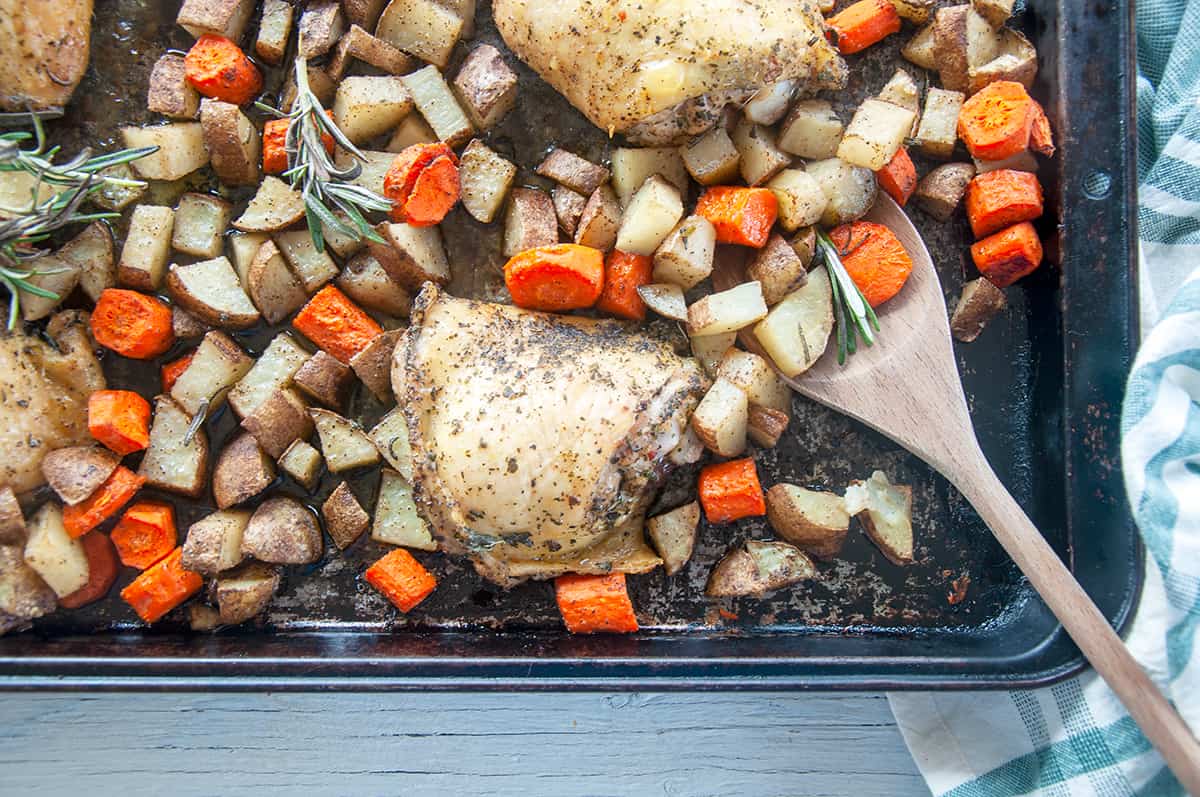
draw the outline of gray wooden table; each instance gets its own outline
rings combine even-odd
[[[719,694],[275,694],[0,694],[0,794],[153,796],[232,795],[253,790],[306,795],[487,795],[493,797],[636,795],[805,795],[845,795],[854,797],[928,795],[881,695]]]

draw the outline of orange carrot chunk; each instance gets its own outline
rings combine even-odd
[[[1013,81],[998,81],[987,85],[964,103],[959,114],[957,130],[972,156],[982,160],[1001,160],[1018,154],[1028,148],[1035,115],[1034,104],[1023,85]]]
[[[199,93],[207,97],[239,105],[245,105],[262,90],[263,82],[261,73],[233,41],[214,34],[203,34],[194,44],[184,58],[186,79]]]
[[[504,267],[506,285],[516,305],[528,309],[556,312],[591,307],[602,295],[605,274],[603,253],[597,249],[575,244],[556,244],[526,250],[512,257]]]
[[[146,623],[154,623],[199,591],[203,585],[203,578],[197,573],[184,569],[181,563],[182,547],[177,547],[154,565],[143,572],[121,592],[121,596]]]
[[[646,316],[646,306],[637,291],[637,287],[649,284],[652,280],[653,261],[650,256],[639,255],[613,250],[607,257],[602,293],[595,306],[600,311],[626,319],[635,320],[644,320]]]
[[[893,297],[900,291],[911,273],[913,266],[911,258],[900,241],[890,229],[883,225],[864,221],[857,221],[832,229],[829,235],[848,273],[872,307],[877,307]]]
[[[396,548],[367,568],[364,575],[367,582],[381,593],[402,612],[406,613],[410,611],[432,593],[437,584],[437,579],[406,550],[402,548]]]
[[[980,273],[999,288],[1003,288],[1037,269],[1043,258],[1043,250],[1035,229],[1029,222],[1021,222],[975,243],[971,248],[972,259]]]
[[[118,466],[104,483],[90,496],[79,504],[64,506],[63,511],[64,526],[71,537],[78,538],[116,514],[136,493],[144,484],[145,478],[122,466]]]
[[[383,332],[382,328],[340,290],[332,285],[327,285],[312,297],[293,319],[293,326],[319,347],[344,364],[348,364],[353,357]]]
[[[998,169],[977,175],[968,186],[965,199],[967,215],[975,237],[982,238],[1008,226],[1040,217],[1043,212],[1043,196],[1042,189],[1035,174],[1016,170]]]
[[[123,356],[135,359],[149,359],[162,354],[173,344],[172,315],[169,306],[157,298],[129,290],[108,288],[103,291],[93,310],[90,321],[92,331],[97,343]]]
[[[90,395],[88,403],[88,423],[89,431],[93,437],[114,452],[122,456],[148,448],[151,410],[150,404],[138,393],[126,390],[98,390]]]
[[[826,20],[826,25],[834,34],[833,40],[842,54],[850,54],[858,52],[901,30],[900,18],[895,7],[890,0],[860,0]]]
[[[879,186],[901,206],[905,206],[908,200],[915,191],[918,181],[916,169],[905,147],[901,147],[887,164],[881,169],[876,172]]]
[[[775,194],[769,189],[732,186],[715,186],[707,189],[697,202],[695,213],[709,220],[714,225],[718,242],[762,248],[766,243],[777,217],[778,207]]]
[[[390,216],[393,221],[407,223],[414,226],[432,226],[439,223],[457,202],[461,191],[457,157],[446,144],[440,142],[428,144],[413,144],[397,155],[385,176],[384,195],[394,203]]]
[[[1043,108],[1040,104],[1033,100],[1034,117],[1031,127],[1030,142],[1029,146],[1036,152],[1047,157],[1052,157],[1055,151],[1051,126]]]
[[[139,501],[128,508],[110,534],[111,541],[115,545],[122,564],[142,570],[152,566],[169,554],[177,546],[177,535],[174,510],[171,505],[153,501]]]
[[[76,591],[59,599],[59,606],[68,609],[76,609],[94,602],[104,597],[110,589],[116,578],[118,568],[116,556],[113,545],[107,536],[98,531],[91,531],[79,539],[88,561],[88,581]]]
[[[700,501],[707,519],[711,523],[721,523],[735,521],[746,517],[761,516],[766,513],[764,494],[757,475],[755,462],[751,457],[706,466],[701,471],[698,484]]]
[[[170,392],[180,375],[187,369],[195,355],[195,350],[186,355],[163,365],[161,369],[162,393],[166,394]]]
[[[288,170],[288,157],[286,149],[286,140],[290,119],[273,119],[265,122],[262,137],[262,166],[264,173],[273,174],[278,174]],[[332,135],[326,132],[321,134],[322,141],[328,153],[332,155],[334,151],[334,141]],[[332,111],[325,112],[332,120]]]
[[[612,573],[604,575],[583,575],[573,574],[560,576],[555,579],[555,591],[556,601],[567,629],[571,633],[587,634],[598,633],[630,633],[638,631],[639,627],[628,592],[625,573]]]

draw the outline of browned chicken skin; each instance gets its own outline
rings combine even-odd
[[[9,111],[36,110],[65,105],[83,76],[89,62],[92,0],[0,0],[0,108]]]

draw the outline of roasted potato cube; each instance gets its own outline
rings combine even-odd
[[[187,531],[182,553],[181,564],[186,569],[206,575],[213,575],[236,567],[244,558],[241,548],[243,537],[252,513],[247,510],[233,510],[223,509],[206,516],[190,526]]]
[[[225,509],[248,500],[265,490],[274,480],[276,473],[274,461],[268,457],[251,434],[243,432],[226,445],[218,457],[213,471],[212,486],[215,501],[219,509]]]
[[[431,127],[438,139],[452,146],[456,146],[469,139],[473,133],[474,128],[438,69],[433,66],[427,66],[402,78],[412,97],[414,104]]]
[[[369,432],[369,437],[388,464],[398,472],[408,481],[412,481],[413,469],[406,419],[402,407],[395,407]]]
[[[349,22],[368,30],[374,30],[387,0],[342,0],[342,5]]]
[[[459,166],[462,204],[465,210],[478,221],[487,223],[493,220],[509,191],[517,172],[516,166],[489,148],[481,140],[473,139],[463,151]]]
[[[180,340],[186,340],[202,336],[211,330],[211,326],[205,323],[189,312],[176,305],[172,307],[172,330],[176,338]]]
[[[286,0],[263,0],[261,18],[255,44],[255,53],[265,62],[272,65],[279,65],[284,57],[294,21],[294,7]]]
[[[383,222],[375,228],[386,243],[368,242],[368,249],[393,280],[414,292],[419,291],[424,282],[431,281],[441,285],[448,284],[452,276],[439,226],[415,227],[407,224]]]
[[[794,80],[783,80],[760,88],[743,107],[743,113],[746,119],[756,124],[769,126],[779,122],[787,112],[798,83]]]
[[[463,29],[463,20],[451,10],[432,0],[391,0],[380,16],[376,29],[377,36],[404,51],[440,68],[444,68]]]
[[[901,55],[908,60],[921,68],[933,71],[938,69],[938,61],[936,53],[936,47],[935,32],[933,24],[928,24],[917,32],[901,49]]]
[[[711,222],[700,216],[692,215],[682,220],[665,239],[653,255],[653,279],[658,282],[675,284],[685,290],[689,290],[711,275],[713,268],[716,241],[716,232]]]
[[[638,286],[637,291],[640,298],[651,310],[663,317],[683,323],[687,322],[687,307],[683,290],[680,286],[669,283],[659,283]]]
[[[301,368],[311,355],[288,334],[281,332],[274,337],[246,374],[232,389],[228,396],[229,403],[240,418],[248,417],[275,390],[288,387],[297,371]]]
[[[20,305],[22,319],[26,321],[38,320],[49,316],[70,294],[74,290],[80,279],[81,271],[79,267],[53,256],[41,256],[29,265],[35,273],[26,279],[30,284],[50,292],[53,296],[39,296],[29,292],[22,292]]]
[[[28,534],[23,553],[24,563],[34,570],[59,598],[69,595],[85,585],[89,576],[88,560],[81,541],[71,537],[64,526],[61,507],[52,502],[47,502],[29,519]],[[39,600],[28,602],[31,609],[44,604],[39,596],[34,596]]]
[[[390,377],[392,354],[403,333],[403,329],[393,329],[378,335],[359,352],[352,357],[349,364],[361,381],[380,402],[387,403],[392,401],[392,390]]]
[[[845,508],[849,514],[858,516],[868,536],[877,546],[886,558],[896,565],[911,564],[914,560],[914,543],[911,519],[912,489],[907,485],[892,485],[884,473],[877,470],[865,482],[857,481],[847,488],[845,498]]]
[[[107,225],[100,221],[93,221],[70,241],[59,248],[55,255],[59,259],[79,269],[79,286],[89,298],[96,302],[103,290],[117,285],[117,272],[114,254],[112,234]]]
[[[247,621],[265,610],[279,587],[281,576],[279,569],[257,562],[250,562],[234,570],[220,575],[216,581],[216,597],[219,608],[219,623],[227,625],[234,625]]]
[[[909,135],[915,135],[918,128],[920,108],[920,90],[915,81],[905,70],[898,68],[888,82],[881,90],[876,99],[907,109],[914,114],[914,121],[910,129]]]
[[[971,0],[971,5],[975,11],[985,19],[995,28],[1001,28],[1012,15],[1016,0]]]
[[[409,292],[391,278],[375,256],[369,252],[360,252],[350,259],[336,280],[337,286],[355,302],[367,309],[396,317],[405,317],[409,314],[412,298]]]
[[[324,55],[341,39],[346,28],[346,21],[339,0],[311,0],[301,15],[298,27],[298,54],[306,58],[311,59]]]
[[[118,266],[118,279],[121,284],[145,291],[157,290],[162,285],[170,250],[175,214],[171,208],[151,205],[137,205],[130,217],[128,230]]]
[[[633,196],[647,179],[657,174],[670,183],[682,194],[687,192],[689,184],[688,174],[678,147],[659,147],[655,148],[618,148],[613,151],[611,157],[612,184],[622,208],[628,205]]]
[[[172,265],[168,273],[166,283],[168,293],[175,302],[206,323],[226,329],[245,329],[259,322],[260,313],[246,293],[237,274],[228,260],[223,255],[212,259],[187,265]]]
[[[321,510],[326,529],[339,549],[344,550],[354,543],[370,525],[370,518],[346,483],[341,481],[322,505]]]
[[[150,432],[150,442],[137,473],[146,479],[146,486],[193,497],[198,496],[203,490],[206,482],[209,447],[206,432],[201,428],[188,440],[188,433],[192,418],[171,397],[163,395],[156,398],[153,423]]]
[[[5,486],[0,489],[0,545],[23,545],[26,539],[26,526],[20,506],[11,487]],[[0,611],[5,611],[1,606]],[[1,573],[4,568],[0,568]]]
[[[336,82],[330,78],[323,68],[317,66],[307,65],[306,70],[309,87],[323,107],[327,108],[334,98],[337,86]],[[291,112],[297,93],[297,87],[292,69],[287,71],[289,73],[280,96],[280,110],[286,113]]]
[[[693,356],[701,365],[705,373],[711,377],[715,377],[717,368],[724,355],[735,343],[737,336],[737,331],[690,337],[689,341]]]
[[[727,290],[708,295],[689,306],[689,326],[688,333],[690,337],[708,336],[726,332],[734,332],[761,320],[767,316],[768,310],[763,298],[761,284],[752,280]]]
[[[241,427],[255,437],[261,447],[272,457],[280,458],[294,441],[306,438],[311,434],[313,427],[307,408],[293,390],[284,388],[275,390],[242,420]]]
[[[1007,302],[1003,291],[983,277],[964,283],[961,295],[950,320],[951,330],[955,338],[965,343],[973,342],[992,318],[1007,307]]]
[[[511,191],[506,214],[503,253],[505,257],[511,257],[523,251],[540,246],[548,246],[558,243],[558,230],[557,219],[552,199],[546,192],[533,188],[516,188]]]
[[[789,242],[777,233],[772,233],[764,247],[757,251],[747,270],[747,278],[761,282],[763,298],[768,307],[776,305],[807,280],[807,271],[805,265]]]
[[[618,229],[616,248],[627,253],[649,256],[660,246],[683,216],[683,204],[679,190],[664,178],[656,174],[646,180],[631,199]]]
[[[322,231],[326,247],[339,257],[345,259],[350,258],[364,249],[367,241],[355,235],[345,233],[323,224]],[[334,216],[351,228],[355,225],[343,211],[335,211]]]
[[[206,98],[201,102],[200,115],[204,145],[209,154],[211,165],[222,183],[232,186],[258,184],[261,140],[258,130],[245,114],[235,104]]]
[[[239,41],[248,23],[255,6],[254,0],[184,0],[175,22],[197,38],[207,33],[222,36],[235,42]]]
[[[935,4],[935,0],[891,0],[892,4],[900,17],[917,25],[924,25],[929,21]]]
[[[327,407],[340,408],[345,405],[354,382],[354,375],[350,368],[322,350],[318,350],[296,373],[293,377],[294,384],[308,396]]]
[[[145,184],[121,185],[110,183],[104,183],[99,189],[89,196],[89,202],[102,209],[115,212],[120,211],[140,198],[148,188]],[[137,176],[128,163],[114,165],[101,170],[99,174],[124,180],[134,180]],[[19,173],[8,173],[14,175]]]
[[[149,111],[178,119],[194,119],[199,111],[200,95],[186,79],[185,74],[184,57],[173,54],[166,54],[159,58],[150,73],[147,106]]]
[[[477,0],[438,0],[441,4],[459,16],[463,22],[461,37],[465,39],[474,37]]]
[[[609,179],[609,171],[568,151],[555,147],[536,168],[536,173],[586,196],[590,194]]]
[[[391,75],[400,75],[411,71],[414,65],[414,59],[389,43],[375,37],[358,25],[352,25],[348,33],[338,42],[336,51],[326,70],[330,77],[337,81],[341,80],[352,59],[361,61]]]
[[[234,232],[228,236],[232,255],[232,263],[240,281],[244,287],[247,283],[247,277],[250,265],[257,254],[259,247],[271,237],[265,233]]]
[[[22,547],[14,545],[0,546],[0,635],[28,621],[53,612],[57,605],[57,593],[23,557]],[[65,585],[69,583],[68,577],[77,578],[72,569],[76,562],[70,545],[63,549],[69,552],[64,556],[59,556],[46,549],[51,546],[43,545],[43,553],[55,559],[66,559],[70,566],[53,568],[59,580]],[[26,542],[22,537],[21,546]]]
[[[732,183],[739,176],[740,155],[728,133],[724,128],[718,125],[702,135],[693,139],[681,148],[681,156],[686,169],[697,182],[704,186]]]
[[[763,184],[791,163],[791,156],[778,147],[775,134],[770,128],[743,119],[734,129],[731,139],[739,154],[739,170],[744,180],[748,185],[755,186]]]
[[[693,552],[700,515],[700,508],[698,502],[693,502],[647,520],[646,525],[647,535],[662,559],[667,575],[673,575],[681,570],[691,557]]]
[[[555,185],[551,191],[551,196],[560,230],[568,238],[573,238],[588,198],[562,185]]]
[[[861,218],[874,203],[878,191],[876,176],[871,170],[850,164],[837,158],[822,161],[812,161],[806,164],[806,170],[820,185],[828,201],[821,218],[821,225],[833,226]]]
[[[848,531],[849,517],[842,497],[832,493],[815,491],[784,483],[773,485],[766,493],[767,515],[772,528],[780,538],[801,548],[812,556],[822,559],[835,558],[840,551]]]
[[[789,377],[794,377],[809,369],[825,351],[833,326],[832,290],[830,279],[823,265],[810,272],[806,282],[772,308],[769,315],[753,329],[755,337],[781,373]]]
[[[945,159],[952,156],[957,138],[957,126],[958,116],[965,99],[961,92],[945,90],[933,87],[928,90],[924,109],[917,132],[916,141],[922,152],[928,156]]]
[[[777,143],[781,150],[806,159],[822,159],[831,158],[835,155],[843,133],[843,126],[828,100],[806,99],[795,104],[782,125]]]
[[[1019,82],[1027,88],[1031,87],[1036,77],[1038,67],[1037,52],[1031,42],[1022,34],[1007,27],[999,31],[1000,41],[998,53],[993,59],[971,68],[968,75],[968,91],[973,94],[992,82],[1003,80]]]
[[[816,569],[812,562],[799,548],[784,542],[747,540],[743,546],[733,549],[720,560],[711,573],[705,592],[709,597],[730,597],[750,595],[758,596],[815,576]]]
[[[205,147],[201,124],[197,122],[179,122],[171,124],[147,127],[126,126],[120,129],[125,147],[130,148],[157,146],[157,151],[132,162],[132,167],[140,178],[152,180],[174,181],[186,176],[208,164],[210,155]]]
[[[218,629],[221,624],[219,611],[211,606],[201,603],[191,603],[187,607],[189,629],[196,632],[209,632]]]
[[[786,430],[789,423],[789,415],[785,412],[756,404],[750,403],[748,413],[748,434],[751,440],[757,445],[764,448],[771,448],[775,447]]]
[[[244,232],[274,232],[284,229],[305,216],[305,205],[301,194],[293,189],[286,183],[273,176],[268,176],[263,179],[256,194],[241,216],[232,223],[234,227]]]
[[[310,409],[310,416],[315,423],[321,443],[321,448],[328,470],[332,473],[339,473],[361,467],[373,466],[379,462],[380,458],[378,451],[358,423],[329,410],[321,409]]]
[[[728,380],[718,377],[698,405],[692,417],[692,427],[706,448],[723,457],[736,457],[743,453],[746,445],[748,417],[748,401],[745,393]]]
[[[359,144],[393,129],[412,109],[413,99],[402,78],[394,76],[354,76],[343,79],[337,89],[333,110],[334,121],[352,142]]]
[[[293,442],[279,459],[278,463],[280,468],[308,491],[311,492],[319,480],[322,466],[322,459],[320,453],[306,441],[297,439]]]
[[[915,112],[882,100],[867,99],[860,105],[846,129],[837,150],[837,157],[845,162],[874,171],[881,169],[893,158],[911,132],[916,118]]]
[[[968,88],[970,71],[995,59],[1000,50],[1000,37],[987,20],[980,15],[968,4],[940,8],[935,15],[933,24],[935,55],[942,85],[947,90],[965,92]]]
[[[181,197],[175,211],[174,224],[172,228],[171,247],[177,251],[205,258],[213,258],[223,254],[224,234],[232,217],[232,204],[216,196],[188,192]]]
[[[766,360],[756,354],[735,349],[729,349],[722,357],[717,367],[717,377],[726,379],[744,392],[750,402],[784,412],[790,412],[792,400],[791,391]]]
[[[266,500],[255,510],[246,527],[241,542],[241,553],[263,562],[274,564],[305,564],[315,562],[320,559],[324,548],[322,534],[314,514],[295,499],[278,496]]]
[[[800,169],[784,169],[765,185],[776,196],[778,207],[778,221],[783,229],[790,232],[803,227],[817,224],[830,202],[818,181],[810,174]]]
[[[385,148],[387,152],[399,153],[413,144],[422,143],[434,143],[438,141],[437,135],[420,114],[410,113],[397,127],[391,136]]]
[[[970,163],[950,163],[938,166],[928,173],[919,183],[914,196],[915,203],[927,213],[942,222],[948,221],[959,206],[970,182],[976,174],[976,168]]]
[[[463,63],[452,85],[456,95],[476,128],[480,130],[487,130],[501,120],[514,106],[517,94],[517,76],[504,60],[500,52],[490,45],[484,44],[471,51]]]
[[[346,151],[339,149],[335,155],[335,164],[339,169],[351,167],[356,161],[359,165],[361,170],[358,176],[348,181],[351,184],[361,186],[381,196],[385,193],[384,184],[387,172],[395,159],[395,153],[366,150],[361,151],[363,159],[359,160]]]
[[[93,494],[98,487],[105,482],[120,463],[120,457],[111,451],[100,446],[89,446],[85,445],[58,449],[47,454],[42,462],[41,468],[48,485],[66,505],[78,504]],[[10,535],[0,534],[0,544],[10,544],[16,541]],[[18,507],[16,518],[21,517]],[[12,513],[4,513],[10,518]]]
[[[616,242],[622,218],[622,210],[617,197],[612,188],[607,184],[599,187],[589,198],[581,214],[575,233],[575,243],[605,251],[612,249]]]
[[[430,551],[437,549],[427,524],[420,514],[413,499],[412,489],[408,482],[395,471],[384,469],[381,475],[380,489],[375,508],[371,535],[372,539],[389,544]]]
[[[807,268],[811,265],[815,254],[817,239],[815,226],[810,226],[801,229],[792,238],[790,242],[794,250]]]
[[[309,229],[275,233],[273,240],[294,274],[300,279],[304,292],[309,294],[314,293],[338,274],[338,267],[328,252],[317,250]]]
[[[188,365],[177,378],[170,391],[171,398],[189,415],[212,413],[224,399],[227,392],[250,371],[255,361],[241,349],[239,345],[223,332],[216,330],[206,333]]]

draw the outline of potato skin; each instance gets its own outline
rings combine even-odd
[[[921,179],[913,198],[921,209],[939,221],[944,222],[948,221],[957,209],[966,191],[968,185],[975,175],[975,167],[968,163],[946,163],[938,166]]]
[[[59,449],[48,453],[42,463],[42,471],[50,487],[68,505],[77,504],[91,495],[112,473],[120,463],[120,457],[107,449],[97,446],[79,446]]]
[[[254,513],[243,536],[242,549],[244,554],[264,562],[275,564],[305,564],[317,561],[323,553],[323,541],[321,531],[313,514],[296,500],[286,497],[273,497],[264,502]]]
[[[265,490],[275,478],[276,472],[274,461],[268,457],[252,434],[244,432],[238,436],[224,448],[218,458],[213,471],[212,486],[215,501],[219,509],[224,509],[247,500]]]
[[[4,545],[0,547],[0,613],[10,618],[0,618],[0,633],[23,624],[27,620],[37,618],[54,611],[57,605],[57,596],[32,567],[25,564],[20,547]]]
[[[346,483],[342,482],[330,495],[321,508],[326,528],[339,549],[344,550],[354,543],[370,525],[370,517],[362,507]]]
[[[759,596],[814,576],[816,571],[811,561],[800,549],[786,542],[747,540],[744,545],[730,551],[713,569],[706,590],[708,597],[729,597],[751,595]]]
[[[781,483],[773,486],[766,492],[767,516],[772,528],[780,538],[801,548],[811,555],[824,559],[835,558],[840,551],[848,532],[849,516],[844,510],[835,518],[833,523],[823,524],[820,519],[812,517],[806,512],[800,488],[787,484]],[[829,497],[840,503],[842,498],[833,494],[821,494],[821,498]]]
[[[312,433],[313,425],[304,405],[291,389],[277,389],[242,421],[241,427],[252,435],[267,454],[277,460],[295,440],[307,438]]]
[[[279,568],[256,562],[248,562],[235,570],[229,571],[216,580],[216,597],[219,609],[219,623],[227,625],[235,625],[246,621],[264,611],[280,585],[281,575]]]

